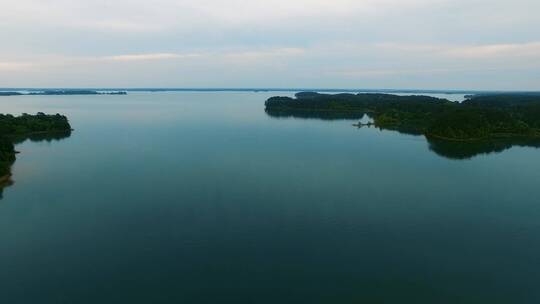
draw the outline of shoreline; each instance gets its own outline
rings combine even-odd
[[[12,184],[12,166],[17,160],[17,156],[20,152],[15,149],[15,146],[29,140],[34,142],[58,140],[69,137],[73,129],[69,123],[67,117],[59,114],[49,115],[39,112],[34,115],[24,114],[17,116],[6,114],[0,114],[0,121],[3,127],[2,134],[0,134],[0,190]]]
[[[10,173],[8,174],[6,174],[2,176],[0,176],[0,188],[5,185],[3,184],[9,182],[12,176],[12,174]]]
[[[478,138],[452,138],[441,136],[430,134],[424,134],[425,138],[432,139],[443,140],[451,142],[468,142],[472,143],[490,140],[504,140],[521,139],[540,140],[540,135],[532,135],[510,134],[494,134],[490,136]]]

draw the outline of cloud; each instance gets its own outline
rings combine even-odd
[[[119,62],[125,61],[129,62],[130,61],[141,61],[156,60],[179,59],[194,58],[202,56],[201,54],[195,54],[197,53],[189,54],[161,53],[155,53],[151,54],[132,54],[109,56],[95,58],[96,60],[115,61],[121,61]]]
[[[338,0],[329,1],[325,0],[230,0],[226,1],[208,0],[191,1],[187,0],[157,0],[153,1],[139,0],[117,0],[113,1],[97,0],[4,0],[3,7],[8,8],[0,11],[0,17],[6,22],[17,22],[32,21],[36,24],[52,25],[58,27],[71,27],[103,29],[125,31],[157,31],[175,28],[193,28],[193,26],[218,25],[228,27],[232,25],[259,24],[266,24],[270,22],[293,21],[292,18],[310,19],[370,15],[385,10],[402,10],[440,3],[448,2],[449,0]]]
[[[17,62],[13,61],[11,62],[0,62],[0,72],[7,72],[22,71],[30,69],[35,65],[29,62]]]
[[[303,48],[295,48],[292,47],[288,48],[279,48],[263,50],[254,50],[234,52],[225,52],[220,55],[226,58],[237,60],[254,60],[269,59],[279,57],[283,57],[298,56],[302,55],[307,51]]]
[[[427,75],[442,74],[453,73],[464,70],[448,69],[441,68],[439,69],[384,69],[351,69],[341,70],[333,72],[336,75],[342,76],[350,78],[368,78],[379,77],[396,76],[419,75]]]
[[[446,53],[451,56],[455,57],[477,59],[497,58],[512,57],[516,58],[533,57],[540,59],[540,42],[527,42],[529,43],[501,44],[477,45],[450,48]]]
[[[150,62],[148,61],[174,62],[180,60],[194,63],[197,62],[210,62],[208,61],[227,63],[233,63],[237,64],[245,61],[251,63],[258,61],[267,61],[279,58],[284,58],[296,56],[300,56],[305,53],[305,49],[299,48],[275,48],[271,49],[262,49],[209,51],[194,53],[158,53],[126,54],[103,56],[41,56],[25,62],[13,60],[14,61],[0,62],[0,69],[5,70],[19,70],[23,68],[36,67],[59,66],[93,64],[101,62],[104,63],[125,63]]]
[[[355,80],[367,81],[373,77],[381,87],[390,84],[409,84],[409,80],[424,76],[415,86],[426,87],[436,78],[442,84],[446,78],[452,84],[472,85],[479,80],[470,73],[482,72],[486,83],[493,77],[493,88],[497,87],[503,78],[517,86],[540,82],[540,43],[538,33],[540,22],[535,13],[540,9],[540,0],[304,0],[153,0],[3,0],[0,15],[0,40],[5,42],[0,49],[0,73],[0,82],[19,86],[45,85],[53,81],[71,83],[79,87],[103,80],[102,86],[113,85],[121,80],[131,86],[166,85],[175,84],[170,78],[182,80],[185,85],[245,86],[251,84],[262,86],[335,86],[356,85]],[[503,75],[500,71],[519,68],[523,75]],[[453,83],[447,75],[460,75]],[[143,78],[148,74],[153,74],[153,78]],[[229,77],[221,77],[226,70]]]
[[[210,58],[219,59],[230,61],[247,61],[268,60],[273,58],[282,57],[298,56],[303,54],[305,50],[301,48],[273,48],[275,49],[253,50],[221,51],[211,51],[195,53],[157,53],[135,54],[130,54],[106,56],[91,58],[71,58],[71,60],[87,60],[106,61],[125,62],[167,60],[176,60],[180,59],[191,60],[209,60]]]

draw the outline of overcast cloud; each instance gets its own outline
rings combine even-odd
[[[0,87],[298,87],[476,89],[540,90],[540,20],[537,16],[540,6],[539,0],[344,0],[234,0],[230,1],[114,0],[0,0]]]

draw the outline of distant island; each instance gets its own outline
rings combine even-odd
[[[0,190],[5,185],[10,183],[11,171],[11,167],[16,159],[16,152],[14,148],[14,144],[25,140],[29,138],[32,140],[39,140],[51,138],[60,138],[67,137],[72,130],[67,118],[61,114],[49,115],[40,112],[35,115],[23,114],[20,116],[15,116],[8,114],[0,114]]]
[[[360,118],[366,115],[372,118],[375,127],[419,135],[424,135],[429,139],[448,141],[467,142],[483,141],[497,139],[540,139],[540,96],[533,94],[490,94],[469,96],[463,103],[454,102],[444,99],[420,95],[406,96],[387,94],[366,93],[356,94],[323,94],[311,92],[296,93],[296,98],[284,97],[272,97],[266,101],[265,105],[267,113],[272,116],[318,117],[324,119],[334,119],[345,118],[349,119]]]
[[[127,91],[122,91],[100,92],[92,90],[45,90],[43,91],[32,91],[25,93],[14,91],[0,91],[0,96],[11,96],[32,95],[127,95]]]

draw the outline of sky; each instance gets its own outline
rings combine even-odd
[[[203,0],[0,0],[0,87],[196,87],[355,88],[509,90],[540,90],[540,0],[231,0],[227,1]]]

